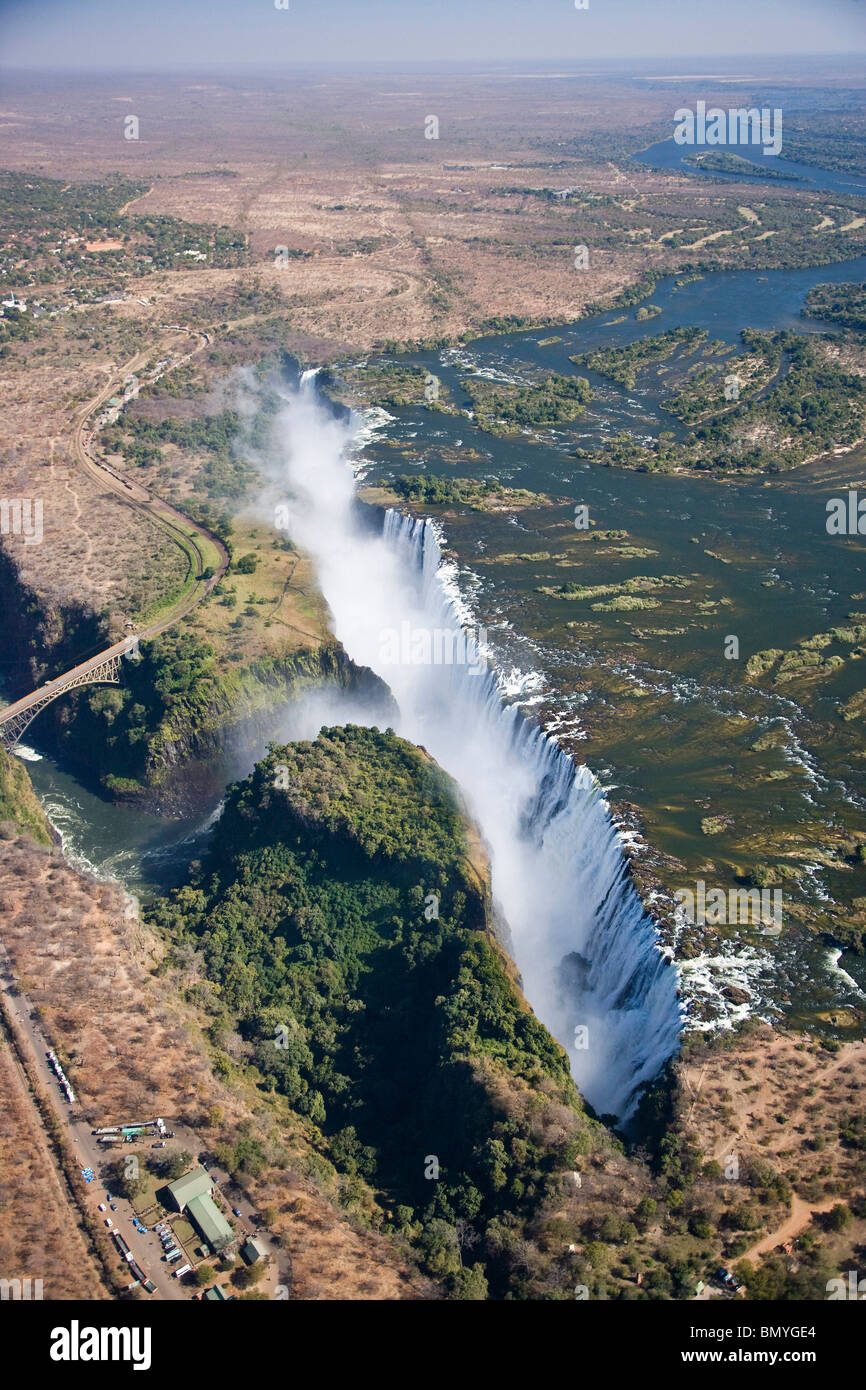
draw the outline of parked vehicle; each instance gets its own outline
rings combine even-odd
[[[240,1209],[234,1208],[233,1211],[233,1215],[237,1218],[241,1218],[242,1216]]]
[[[98,1210],[101,1212],[105,1212],[107,1208],[105,1203],[100,1203],[98,1206]]]
[[[173,1276],[176,1278],[181,1278],[192,1270],[192,1265],[188,1263],[173,1271]]]
[[[155,1292],[156,1286],[150,1279],[146,1279],[143,1286],[149,1294]]]

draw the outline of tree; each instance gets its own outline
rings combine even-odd
[[[591,1241],[586,1245],[584,1253],[593,1270],[597,1273],[605,1269],[610,1261],[611,1252],[608,1246],[602,1241]]]
[[[488,1285],[483,1266],[477,1264],[470,1267],[461,1268],[449,1281],[451,1298],[466,1301],[486,1301],[488,1294]]]
[[[265,1269],[264,1263],[258,1263],[251,1266],[241,1266],[233,1272],[231,1277],[234,1284],[241,1289],[247,1289],[258,1283],[264,1277]]]
[[[192,1163],[192,1155],[186,1150],[170,1154],[162,1165],[162,1171],[168,1181],[174,1181],[185,1173]]]
[[[460,1252],[455,1228],[441,1218],[435,1218],[424,1227],[419,1242],[424,1256],[426,1267],[434,1277],[443,1278],[450,1274],[456,1275],[460,1267]]]
[[[144,1182],[141,1173],[140,1155],[135,1154],[125,1158],[118,1158],[109,1168],[110,1178],[112,1189],[118,1191],[121,1196],[130,1201],[134,1201],[144,1188]],[[133,1158],[138,1161],[134,1165],[129,1161]]]
[[[655,1199],[651,1197],[644,1197],[639,1204],[635,1213],[635,1220],[639,1227],[645,1228],[656,1213],[657,1209],[657,1203]]]
[[[850,1208],[845,1203],[838,1203],[826,1214],[825,1223],[827,1229],[834,1232],[843,1231],[851,1225],[853,1218]]]

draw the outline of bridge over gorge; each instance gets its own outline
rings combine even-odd
[[[73,668],[55,680],[47,682],[37,690],[0,710],[0,740],[7,751],[11,752],[29,725],[48,704],[68,690],[91,684],[121,684],[121,659],[137,647],[138,637],[129,636],[95,656]]]

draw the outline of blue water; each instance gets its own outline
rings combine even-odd
[[[653,168],[686,172],[706,180],[748,183],[767,181],[761,177],[764,169],[794,176],[798,180],[771,180],[775,188],[796,190],[806,188],[816,191],[826,191],[844,195],[866,196],[866,178],[838,171],[832,171],[786,159],[782,154],[775,156],[766,154],[761,145],[677,145],[672,137],[631,156],[636,160]],[[755,165],[755,175],[723,173],[715,170],[703,170],[684,161],[687,156],[706,152],[730,153],[747,159]]]

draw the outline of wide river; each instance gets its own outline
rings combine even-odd
[[[417,472],[494,479],[553,497],[557,505],[493,515],[457,508],[441,521],[462,593],[486,628],[510,696],[574,739],[615,800],[639,807],[651,846],[681,866],[684,884],[699,874],[724,885],[767,856],[762,842],[767,827],[801,846],[802,878],[790,891],[807,913],[829,900],[857,896],[854,872],[805,849],[820,849],[822,836],[866,829],[866,780],[858,725],[840,727],[833,703],[863,685],[852,661],[835,681],[801,701],[795,694],[754,689],[721,655],[722,635],[736,632],[744,655],[769,647],[787,647],[866,608],[866,551],[825,532],[825,501],[866,476],[862,453],[779,477],[723,481],[620,472],[571,457],[575,446],[591,447],[625,428],[648,437],[673,426],[658,406],[665,392],[659,378],[625,391],[584,369],[595,397],[576,428],[540,438],[497,438],[481,432],[465,418],[408,406],[370,423],[358,445],[357,467],[371,481]],[[572,374],[569,354],[631,341],[669,327],[694,325],[735,347],[744,328],[822,332],[829,326],[799,316],[806,294],[814,284],[866,279],[866,258],[814,269],[709,274],[691,283],[659,282],[650,299],[662,312],[648,324],[636,320],[634,307],[549,330],[485,338],[460,349],[398,358],[429,370],[459,404],[466,398],[459,383],[472,372],[503,381],[528,381],[540,367]],[[195,823],[170,821],[104,800],[41,750],[36,724],[27,769],[71,857],[121,879],[139,893],[178,879],[185,863],[199,853],[212,806]],[[729,983],[740,984],[770,1013],[810,1022],[843,1007],[862,1020],[864,962],[846,953],[842,975],[833,952],[803,919],[770,948],[732,933],[726,944]],[[624,613],[593,615],[592,623],[538,589],[564,582],[556,552],[576,503],[586,504],[597,527],[624,529],[640,560],[600,559],[595,584],[639,574],[688,576],[690,585],[649,621]],[[780,737],[760,767],[749,756],[758,732]],[[700,823],[708,814],[723,819],[726,829],[708,841]]]

